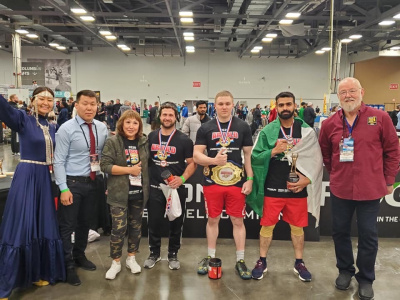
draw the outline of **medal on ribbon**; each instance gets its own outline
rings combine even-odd
[[[228,135],[229,133],[230,128],[232,123],[232,118],[230,118],[226,132],[223,132],[221,126],[219,119],[218,118],[216,119],[218,128],[220,132],[221,136],[218,143],[220,145],[223,147],[227,147],[230,145],[231,141],[231,140]]]
[[[167,164],[166,160],[168,157],[167,149],[170,142],[176,131],[176,129],[172,132],[168,138],[167,142],[163,148],[161,137],[161,128],[159,131],[159,142],[160,150],[158,150],[156,155],[157,157],[160,161],[160,166],[163,167],[167,166]]]
[[[281,131],[283,136],[287,141],[287,148],[285,152],[283,153],[287,154],[293,147],[293,140],[292,136],[293,130],[293,126],[294,122],[293,122],[290,129],[289,135],[286,135],[285,131],[281,125]]]

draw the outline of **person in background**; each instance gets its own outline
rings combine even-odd
[[[268,118],[268,123],[270,123],[274,121],[277,117],[277,114],[276,103],[274,100],[270,107],[270,110]]]
[[[149,113],[149,117],[151,126],[151,131],[153,131],[159,128],[160,124],[159,125],[158,115],[159,103],[160,102],[156,101],[154,106],[150,109]]]
[[[258,129],[260,127],[262,123],[261,120],[262,116],[261,118],[261,109],[260,104],[259,105],[258,103],[253,111],[253,123],[254,121]]]
[[[306,103],[305,102],[301,102],[300,107],[298,111],[298,117],[302,119],[303,121],[304,119],[304,111],[306,107]]]
[[[123,113],[128,110],[135,110],[136,108],[137,107],[133,108],[131,106],[131,102],[127,100],[125,100],[124,103],[125,104],[121,106],[118,112],[118,115],[121,116],[122,116]]]
[[[113,108],[114,102],[115,101],[111,100],[109,101],[108,101],[105,107],[106,112],[106,116],[108,127],[111,130],[113,127]]]
[[[304,115],[303,113],[304,119],[304,121],[312,128],[314,128],[314,123],[316,116],[316,114],[314,110],[312,102],[308,102],[307,105],[307,106],[304,110]]]
[[[183,102],[181,110],[181,119],[180,124],[182,128],[183,126],[183,125],[188,117],[189,116],[188,111],[188,107],[187,107],[185,102]]]
[[[39,87],[33,91],[31,102],[34,113],[30,117],[23,111],[13,109],[0,94],[0,119],[12,129],[20,134],[21,148],[21,159],[16,168],[6,202],[0,228],[0,298],[7,299],[14,288],[21,287],[25,288],[32,285],[43,286],[65,280],[64,258],[61,238],[59,233],[54,199],[52,192],[51,176],[49,167],[52,163],[56,128],[46,120],[46,115],[53,110],[54,93],[49,87]]]
[[[57,121],[57,123],[59,127],[67,121],[68,121],[68,105],[66,101],[62,101],[61,104],[61,108]]]
[[[398,115],[400,111],[400,104],[395,107],[397,108],[393,110],[390,114],[391,119],[393,124],[396,128],[397,129],[398,129],[397,126],[399,123]]]
[[[18,136],[17,132],[11,129],[11,148],[12,154],[13,156],[21,154],[20,153],[20,148]],[[15,94],[13,94],[9,96],[9,104],[12,108],[17,109],[18,109],[18,102],[19,100],[17,95]]]
[[[116,102],[113,106],[113,126],[111,130],[111,131],[115,131],[115,127],[117,123],[119,117],[118,112],[119,114],[119,110],[122,105],[120,102],[120,99],[116,99],[116,101],[114,102]]]
[[[196,102],[196,114],[187,118],[185,122],[181,131],[185,134],[195,143],[196,137],[197,132],[201,125],[209,121],[210,119],[206,112],[207,112],[207,102],[203,100],[201,100]]]
[[[97,98],[95,92],[88,90],[81,90],[77,95],[75,107],[77,111],[77,116],[63,124],[56,133],[56,146],[54,156],[54,170],[56,183],[61,191],[60,202],[58,212],[60,233],[63,243],[65,258],[65,265],[67,273],[67,283],[76,286],[82,284],[75,270],[75,265],[83,269],[92,271],[96,270],[95,264],[88,260],[85,254],[85,250],[87,245],[89,228],[92,221],[96,198],[97,186],[97,178],[96,173],[100,171],[99,158],[108,134],[107,127],[102,123],[94,119],[97,109]],[[75,244],[71,243],[71,235],[74,231],[75,235]]]
[[[108,194],[107,201],[110,206],[112,218],[112,227],[110,243],[110,255],[113,260],[110,268],[105,275],[106,279],[113,280],[121,270],[121,258],[125,235],[128,231],[128,252],[126,262],[126,267],[133,273],[141,273],[141,268],[137,262],[135,256],[138,251],[141,237],[142,213],[149,196],[149,181],[148,162],[149,154],[147,137],[143,133],[143,125],[139,114],[135,111],[131,110],[127,110],[121,116],[117,123],[116,130],[116,135],[107,139],[103,150],[101,162],[101,170],[108,174],[107,186],[108,190]]]
[[[393,185],[399,170],[400,155],[398,138],[392,122],[389,116],[386,112],[366,106],[362,101],[365,92],[357,78],[348,77],[339,82],[338,89],[338,96],[342,109],[322,123],[319,139],[323,157],[324,164],[330,176],[330,195],[332,211],[332,234],[335,247],[336,264],[339,274],[335,282],[336,289],[347,290],[354,275],[358,283],[358,295],[361,300],[370,300],[374,298],[374,294],[372,285],[375,279],[375,265],[378,248],[378,237],[377,220],[381,199],[386,195],[393,193]],[[357,274],[354,264],[354,257],[351,236],[351,226],[354,213],[356,213],[356,222],[358,230],[357,256],[356,265],[358,269]]]

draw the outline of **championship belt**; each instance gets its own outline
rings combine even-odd
[[[210,168],[207,166],[206,165],[203,169],[203,173],[205,176],[209,176],[210,172]]]
[[[212,172],[211,179],[212,180],[217,184],[224,186],[230,186],[234,185],[239,182],[242,178],[242,176],[243,170],[232,163],[228,161],[228,163],[222,166],[216,166],[212,168]]]

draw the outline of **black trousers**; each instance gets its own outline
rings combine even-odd
[[[19,141],[18,143],[17,141],[17,132],[13,131],[11,131],[11,147],[12,153],[19,153],[20,151]]]
[[[85,256],[85,251],[88,239],[88,234],[93,215],[93,209],[96,197],[96,181],[86,180],[87,181],[72,180],[67,178],[67,183],[71,193],[73,194],[73,204],[66,206],[59,204],[58,215],[60,233],[63,244],[65,259],[65,263],[67,268],[74,265],[74,259]],[[75,231],[75,243],[72,245],[71,238],[71,234]]]
[[[345,272],[355,276],[358,282],[365,282],[372,283],[375,279],[375,264],[378,248],[378,240],[377,217],[379,210],[379,199],[375,200],[359,201],[341,199],[335,196],[331,192],[332,210],[332,232],[335,248],[337,263],[337,267],[340,273]],[[355,275],[354,259],[351,238],[351,224],[354,211],[357,216],[358,240],[358,248],[356,264],[359,272]]]
[[[150,188],[150,193],[147,205],[148,215],[148,220],[149,242],[150,251],[160,255],[161,241],[161,231],[164,222],[164,217],[166,205],[166,198],[161,190],[154,188]],[[169,238],[168,253],[177,253],[181,245],[181,238],[184,219],[186,211],[186,204],[187,192],[185,187],[181,186],[178,190],[178,192],[182,208],[182,215],[173,221],[169,221]]]

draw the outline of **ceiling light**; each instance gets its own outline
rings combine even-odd
[[[84,21],[86,21],[91,22],[95,20],[96,19],[92,16],[80,16],[80,18]]]
[[[326,52],[322,50],[318,50],[314,52],[317,54],[323,54]]]
[[[252,48],[251,53],[259,53],[260,51],[260,49],[253,49]]]
[[[332,49],[329,47],[324,47],[320,50],[325,51],[329,51]]]
[[[117,47],[121,48],[125,48],[128,46],[123,42],[119,42],[118,44],[117,42]]]
[[[57,46],[56,48],[59,50],[66,50],[66,47],[64,46]]]
[[[74,8],[71,8],[71,11],[76,14],[86,14],[87,12],[85,9],[78,7]]]
[[[393,17],[395,19],[400,19],[400,14],[398,14]]]
[[[33,33],[28,33],[26,36],[30,38],[39,38],[39,36],[37,34]]]
[[[344,43],[349,43],[353,41],[352,39],[342,39],[341,42]]]
[[[192,36],[185,36],[184,39],[186,41],[194,41],[194,37]]]
[[[391,47],[390,50],[400,50],[400,46],[394,46],[396,47]]]
[[[49,46],[53,47],[57,47],[60,46],[58,43],[52,42],[48,44],[50,45]]]
[[[358,39],[362,38],[362,35],[356,34],[354,35],[352,35],[348,38],[355,40],[353,39]]]
[[[116,36],[112,35],[108,35],[104,37],[108,40],[115,40],[118,38]]]
[[[292,18],[294,19],[300,17],[301,13],[299,12],[291,12],[289,13],[288,13],[284,16],[287,18]]]
[[[185,37],[193,37],[194,35],[194,33],[192,32],[184,32],[183,35]]]
[[[257,46],[253,47],[253,50],[261,50],[264,48],[261,46]]]
[[[108,30],[100,30],[99,33],[104,36],[111,35],[112,33]]]
[[[186,49],[186,52],[189,53],[194,53],[195,51],[195,49]]]
[[[267,37],[266,37],[262,39],[262,42],[272,42],[273,40],[273,38]]]
[[[24,29],[16,29],[15,31],[20,34],[29,34],[29,31],[28,31]]]
[[[396,22],[393,20],[383,20],[385,21],[381,21],[380,23],[377,23],[382,26],[388,26],[393,24]]]
[[[293,23],[293,20],[285,19],[283,19],[279,21],[279,24],[284,25],[289,25]]]
[[[193,12],[191,11],[180,11],[179,14],[180,17],[191,17],[193,16]]]
[[[188,45],[187,47],[186,45],[186,50],[191,49],[195,49],[195,47],[190,45]]]
[[[349,43],[353,41],[353,40],[348,38],[346,39],[342,39],[341,42],[344,43]]]
[[[193,18],[189,18],[185,17],[186,18],[182,18],[180,19],[182,23],[193,23]]]
[[[269,38],[273,38],[277,37],[277,34],[275,33],[270,33],[266,34],[266,37]]]
[[[122,51],[131,51],[131,48],[129,47],[124,47],[120,48]]]

